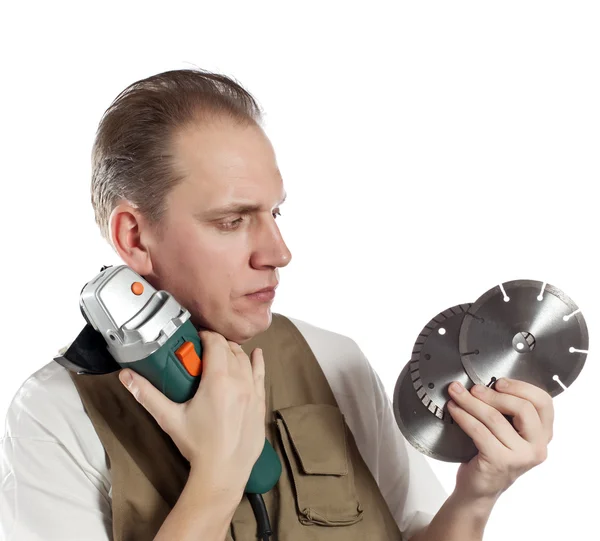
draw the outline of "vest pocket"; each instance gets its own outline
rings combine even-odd
[[[299,519],[302,524],[317,524],[327,526],[342,526],[356,523],[363,519],[363,511],[357,497],[352,462],[349,456],[346,434],[347,427],[342,414],[338,407],[324,404],[308,404],[280,409],[275,412],[278,432],[283,446],[283,451],[291,473],[291,480],[294,486]]]

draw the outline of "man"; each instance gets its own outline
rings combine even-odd
[[[278,269],[287,265],[292,258],[275,222],[286,195],[273,150],[260,125],[260,111],[251,95],[229,78],[192,69],[163,73],[133,84],[118,96],[101,121],[93,151],[92,200],[99,228],[125,263],[159,289],[170,291],[191,313],[203,345],[203,375],[197,394],[185,404],[174,404],[131,369],[120,371],[118,389],[111,380],[70,377],[54,362],[27,380],[10,407],[3,448],[1,520],[6,539],[166,539],[191,540],[256,539],[256,524],[249,519],[243,489],[267,435],[283,461],[281,482],[265,496],[278,539],[292,541],[302,539],[410,539],[414,541],[479,541],[496,500],[518,476],[543,461],[552,435],[553,411],[551,397],[534,386],[512,380],[499,380],[496,390],[476,387],[470,392],[450,386],[449,412],[480,449],[472,462],[460,466],[454,491],[447,499],[422,456],[407,446],[398,430],[383,386],[353,341],[299,321],[272,316],[270,309],[278,282]],[[159,439],[168,433],[176,449]],[[514,429],[502,414],[513,415]],[[170,483],[182,471],[180,484]]]

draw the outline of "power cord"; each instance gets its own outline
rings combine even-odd
[[[261,494],[254,494],[246,493],[247,496],[253,510],[258,526],[258,538],[262,541],[278,541],[271,528],[267,509]]]

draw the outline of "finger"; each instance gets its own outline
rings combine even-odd
[[[265,366],[263,352],[261,348],[255,348],[251,354],[251,365],[253,377],[255,384],[256,391],[260,399],[264,401],[265,399]]]
[[[202,345],[203,350],[202,361],[202,374],[204,378],[213,374],[228,372],[227,353],[229,349],[224,338],[220,334],[207,330],[202,330],[198,332]]]
[[[250,362],[248,357],[242,348],[239,344],[233,341],[227,341],[230,348],[232,361],[234,361],[235,366],[238,373],[249,380],[253,379],[252,378],[252,370]]]
[[[233,341],[227,340],[227,343],[230,349],[230,350],[234,355],[236,360],[241,361],[242,359],[243,361],[242,356],[246,354],[243,351],[243,350],[239,344]]]
[[[537,443],[543,441],[547,444],[547,436],[537,411],[532,403],[516,396],[498,392],[493,389],[480,385],[476,385],[470,390],[476,397],[502,413],[513,417],[513,425],[523,439],[531,443]]]
[[[494,457],[508,450],[491,432],[485,425],[451,400],[448,403],[448,409],[453,419],[459,426],[473,441],[478,450],[487,457]]]
[[[500,412],[469,393],[459,382],[455,382],[449,386],[450,396],[459,406],[486,426],[489,431],[507,448],[515,450],[522,448],[524,441],[509,422]]]
[[[533,404],[541,421],[544,430],[548,437],[548,441],[552,440],[554,417],[554,406],[552,398],[546,391],[534,385],[518,380],[506,378],[501,378],[495,383],[495,388],[498,392],[513,395],[528,401]]]
[[[139,403],[151,414],[163,431],[168,433],[177,414],[177,408],[179,405],[169,399],[146,379],[133,371],[129,369],[122,369],[119,374],[119,379]]]

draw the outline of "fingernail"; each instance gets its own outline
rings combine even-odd
[[[449,408],[452,409],[456,408],[456,403],[451,400],[447,404]]]
[[[482,385],[478,384],[473,387],[473,389],[474,393],[479,394],[484,394],[487,388]]]
[[[460,382],[453,382],[451,386],[451,390],[456,393],[458,394],[463,392],[464,390],[464,388]]]
[[[508,381],[506,379],[502,378],[498,380],[497,379],[495,386],[497,388],[501,390],[507,389],[509,385]]]
[[[125,387],[129,388],[133,381],[133,377],[129,371],[121,371],[119,375],[119,378],[122,383]]]

